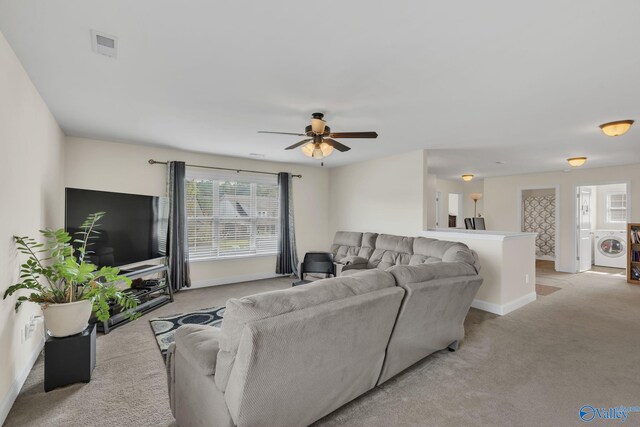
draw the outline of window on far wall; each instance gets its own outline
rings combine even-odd
[[[626,193],[615,192],[617,193],[608,193],[606,196],[606,223],[625,223],[627,220],[627,202]]]
[[[279,213],[277,176],[266,175],[224,174],[213,171],[197,170],[187,169],[186,186],[186,197],[188,228],[189,256],[191,260],[219,259],[276,254],[279,229]]]

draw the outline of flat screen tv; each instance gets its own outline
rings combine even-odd
[[[69,233],[76,233],[88,214],[105,211],[106,215],[99,221],[99,234],[96,239],[91,240],[92,244],[89,248],[92,253],[89,260],[98,266],[122,266],[147,261],[165,256],[168,216],[168,204],[166,198],[140,195],[70,188],[66,188],[65,227]]]

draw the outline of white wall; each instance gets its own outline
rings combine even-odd
[[[628,202],[631,212],[631,219],[636,222],[640,222],[640,164],[614,167],[583,169],[575,169],[569,173],[559,172],[485,178],[484,183],[484,210],[488,228],[493,230],[518,231],[518,192],[525,188],[546,188],[560,185],[560,194],[558,204],[560,225],[559,229],[558,256],[560,271],[574,271],[575,249],[576,245],[574,233],[575,219],[575,188],[579,185],[592,185],[625,182],[630,182],[631,198]]]
[[[63,186],[63,154],[64,136],[3,35],[0,32],[0,158],[4,159],[0,170],[0,198],[3,202],[0,219],[0,294],[4,294],[5,289],[18,281],[19,266],[23,257],[17,254],[12,235],[38,236],[38,230],[47,227],[54,228],[63,226],[64,199]],[[31,316],[40,314],[39,306],[31,303],[24,304],[16,314],[14,307],[16,296],[0,301],[0,425],[4,421],[9,409],[30,369],[42,343],[43,332],[40,325],[28,341],[22,343],[21,332]]]
[[[353,164],[332,169],[330,175],[330,229],[332,233],[339,230],[352,231],[369,231],[381,233],[416,236],[423,230],[427,200],[425,187],[426,159],[424,151],[416,151]]]
[[[162,165],[148,165],[148,160],[152,158],[159,161],[178,160],[191,164],[247,169],[274,172],[287,171],[304,176],[293,180],[294,206],[298,255],[302,258],[305,252],[313,250],[328,250],[333,236],[328,232],[329,171],[318,166],[314,167],[211,155],[170,149],[69,137],[66,143],[66,163],[65,186],[97,190],[161,196],[166,194],[166,167]],[[223,261],[191,262],[191,275],[194,287],[267,277],[275,272],[275,256],[267,256]]]

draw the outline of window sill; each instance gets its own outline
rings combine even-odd
[[[277,256],[277,253],[272,253],[268,254],[257,254],[239,255],[233,256],[221,257],[201,258],[189,259],[189,263],[213,262],[228,261],[256,258],[273,257]]]

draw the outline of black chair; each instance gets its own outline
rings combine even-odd
[[[472,218],[465,218],[464,220],[466,230],[467,229],[474,229],[473,224]]]
[[[474,230],[485,230],[485,222],[484,218],[480,217],[477,217],[473,219]]]
[[[306,273],[320,273],[329,276],[335,276],[335,267],[332,254],[328,252],[309,252],[305,254],[304,261],[301,263],[299,275],[301,280],[297,282],[294,282],[292,286],[296,286],[309,283],[312,282],[303,278]]]

